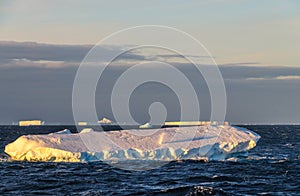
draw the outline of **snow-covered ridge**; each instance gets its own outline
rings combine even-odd
[[[5,151],[13,160],[26,161],[43,161],[66,162],[82,162],[104,160],[160,160],[165,161],[187,159],[224,160],[234,154],[244,152],[249,150],[256,146],[257,141],[261,138],[259,135],[244,128],[228,126],[194,126],[192,127],[183,127],[145,130],[128,130],[104,132],[96,132],[91,129],[82,131],[81,133],[73,134],[68,130],[64,130],[59,132],[46,135],[25,135],[20,137],[15,141],[9,144],[5,147]]]

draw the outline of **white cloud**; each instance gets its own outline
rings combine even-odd
[[[300,75],[285,75],[285,76],[269,77],[263,78],[265,77],[256,77],[246,78],[246,80],[258,81],[265,80],[265,81],[268,80],[268,81],[271,80],[300,80]]]
[[[300,75],[290,75],[286,76],[279,76],[275,78],[278,80],[300,80]]]
[[[257,77],[253,77],[249,78],[246,78],[246,80],[267,80],[267,78]]]

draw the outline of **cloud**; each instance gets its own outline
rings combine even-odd
[[[300,75],[290,75],[286,76],[279,76],[275,78],[278,80],[300,80]]]
[[[281,76],[266,78],[259,77],[255,78],[246,78],[246,80],[254,80],[252,81],[258,80],[262,81],[263,80],[300,80],[300,75],[281,75]]]
[[[93,46],[87,45],[58,45],[44,44],[33,42],[10,42],[2,41],[0,44],[0,58],[5,60],[24,59],[32,61],[46,60],[47,61],[71,61],[75,62],[83,59],[86,54],[91,48]]]
[[[75,61],[57,61],[18,59],[10,60],[15,66],[7,67],[0,66],[0,85],[1,98],[0,105],[0,118],[2,122],[9,122],[24,118],[40,118],[46,120],[46,122],[63,122],[72,123],[73,119],[72,112],[72,91],[74,79],[77,70],[77,66],[72,66]],[[253,122],[257,123],[270,122],[299,122],[298,118],[300,109],[299,101],[300,93],[300,67],[280,67],[249,65],[243,63],[232,65],[221,65],[219,66],[224,79],[227,93],[227,120],[234,122]],[[161,101],[167,105],[169,115],[171,119],[176,120],[179,113],[178,102],[171,90],[163,87],[158,87],[148,84],[137,89],[133,95],[133,102],[132,111],[133,115],[138,122],[146,122],[149,118],[147,106],[154,101]],[[113,119],[112,112],[110,106],[110,95],[116,80],[127,68],[123,66],[123,62],[116,62],[115,67],[111,67],[105,71],[103,76],[98,83],[96,94],[96,105],[99,112],[99,118],[106,116]],[[190,64],[175,63],[174,65],[187,76],[195,87],[195,91],[199,96],[202,119],[209,119],[210,111],[210,94],[205,82],[198,71]],[[54,67],[58,69],[48,69]],[[136,57],[132,54],[131,58]]]
[[[221,65],[219,66],[224,79],[231,80],[264,80],[285,80],[298,79],[298,76],[300,76],[300,67],[277,66],[251,65],[243,64],[241,63],[240,65],[236,64],[237,65],[224,65],[226,66]]]
[[[31,68],[29,67],[36,68],[45,68],[50,69],[59,68],[68,67],[76,65],[76,63],[73,63],[61,61],[48,61],[42,60],[36,61],[32,61],[25,59],[15,59],[11,60],[6,62],[7,63],[2,63],[0,66],[2,68],[8,69],[25,68]]]
[[[24,68],[28,67],[49,69],[49,68],[78,67],[85,56],[93,46],[91,45],[68,45],[46,44],[31,42],[14,42],[0,41],[0,68]],[[300,67],[270,66],[266,66],[262,65],[258,62],[240,62],[242,63],[226,64],[219,65],[220,70],[225,80],[245,80],[249,81],[278,80],[300,80]],[[150,49],[140,50],[134,50],[128,51],[117,58],[112,64],[115,67],[119,67],[132,65],[146,61],[163,61],[172,64],[182,71],[187,72],[195,67],[179,55],[166,51],[154,51]],[[97,51],[104,55],[118,54],[124,52],[124,47],[115,45],[111,46],[98,46]],[[196,56],[199,58],[211,58],[207,56]],[[199,73],[194,73],[194,75],[199,75]],[[149,64],[150,66],[154,66],[154,64]]]
[[[27,67],[56,68],[74,66],[79,66],[82,61],[88,53],[94,46],[92,45],[70,45],[48,44],[33,42],[0,41],[0,67],[4,68]],[[188,66],[189,62],[182,55],[166,50],[155,48],[145,48],[129,50],[125,50],[133,46],[128,46],[108,45],[102,46],[96,46],[97,52],[101,54],[104,58],[100,59],[90,60],[89,64],[93,65],[101,63],[105,63],[105,57],[110,57],[118,54],[122,54],[114,59],[113,66],[126,66],[144,62],[157,61]],[[204,63],[205,62],[209,61],[213,62],[210,56],[202,56],[185,56],[190,57],[197,58]]]
[[[76,65],[78,66],[93,46],[91,45],[65,45],[45,44],[33,42],[22,42],[4,41],[0,41],[0,67],[34,67],[55,68],[67,66],[72,66]],[[117,54],[123,52],[122,48],[115,46],[97,46],[97,51],[103,55],[109,56],[112,54]],[[136,54],[132,52],[128,51],[120,57],[119,56],[118,60],[143,60],[144,56]]]
[[[249,81],[254,80],[265,80],[267,78],[258,77],[256,78],[246,78],[246,80],[251,80]]]

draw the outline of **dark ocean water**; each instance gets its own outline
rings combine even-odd
[[[252,149],[247,156],[234,161],[213,162],[191,161],[172,162],[157,169],[142,171],[133,171],[121,170],[101,162],[93,163],[39,163],[17,162],[0,162],[0,195],[116,195],[150,195],[154,194],[161,195],[233,195],[300,195],[300,126],[243,126],[260,134],[262,138],[259,142],[256,148]],[[36,134],[53,132],[68,128],[75,132],[75,127],[63,126],[51,126],[22,128],[14,126],[2,126],[0,129],[0,151],[3,152],[4,146],[24,134]]]

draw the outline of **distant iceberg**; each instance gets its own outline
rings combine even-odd
[[[114,124],[112,121],[107,118],[103,117],[105,118],[103,118],[97,122],[100,124],[105,124],[103,125],[108,124]]]
[[[152,124],[148,123],[146,123],[144,124],[139,126],[139,128],[143,129],[152,128],[153,127]]]
[[[261,136],[244,128],[223,125],[221,126],[199,126],[185,127],[167,128],[143,130],[139,129],[135,130],[127,130],[104,132],[96,132],[91,129],[85,130],[79,133],[73,134],[68,130],[64,130],[59,132],[46,135],[25,135],[20,137],[15,141],[9,144],[5,148],[5,152],[10,156],[12,160],[25,161],[65,162],[82,162],[114,160],[157,160],[165,161],[189,159],[224,160],[239,153],[245,152],[255,147]],[[138,134],[140,133],[148,133],[146,134]]]

